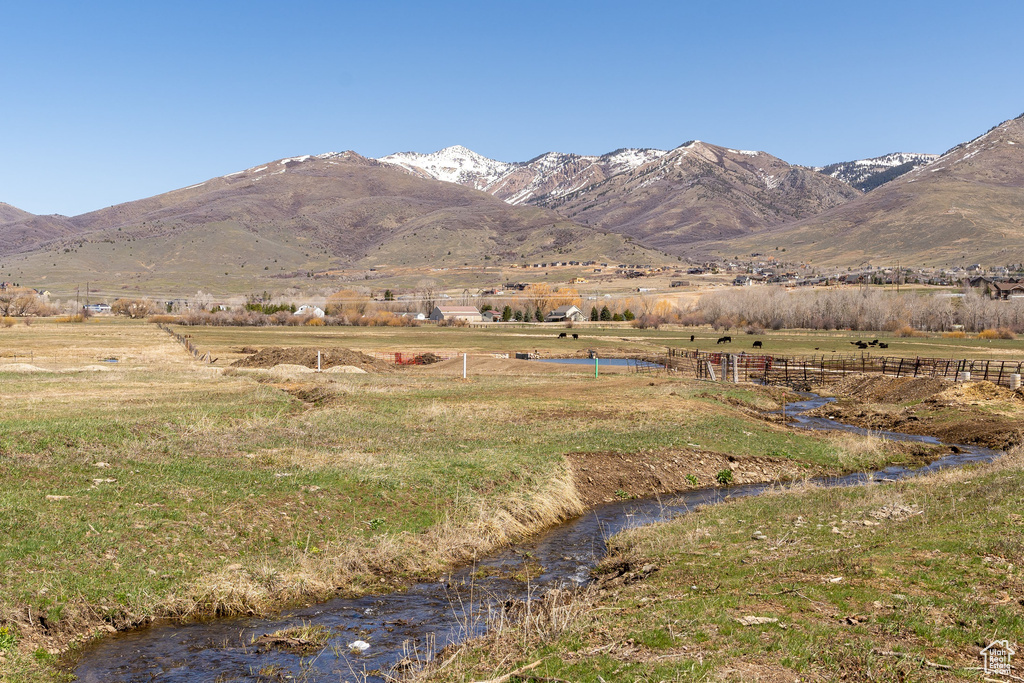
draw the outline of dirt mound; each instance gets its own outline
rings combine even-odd
[[[26,363],[8,363],[4,364],[0,364],[0,372],[25,373],[36,373],[49,372],[48,370]]]
[[[318,359],[318,349],[307,347],[268,347],[232,364],[232,367],[249,368],[272,368],[279,365],[297,365],[316,370]],[[320,349],[320,367],[325,370],[337,366],[352,366],[368,372],[387,372],[393,368],[390,364],[359,352],[348,349],[335,349]]]
[[[935,399],[952,402],[964,402],[998,400],[1012,400],[1024,397],[1024,393],[1008,389],[987,381],[976,381],[957,384],[948,388],[935,396]]]
[[[932,377],[909,378],[898,378],[880,376],[853,375],[828,388],[834,393],[869,403],[898,403],[925,399],[936,395],[952,386],[948,380]]]

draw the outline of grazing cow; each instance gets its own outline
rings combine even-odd
[[[864,350],[868,348],[868,344],[863,342],[859,342],[856,344],[857,348]]]
[[[690,338],[690,342],[694,342],[695,338],[695,335],[691,335]]]
[[[567,333],[563,332],[558,335],[558,339],[567,338]]]
[[[886,343],[879,343],[879,347],[882,348],[888,348],[890,344]]]
[[[573,332],[572,337],[574,340],[578,340],[579,336],[579,334],[578,333],[574,333]]]
[[[722,336],[717,340],[716,344],[729,343],[732,341],[731,336]]]
[[[878,339],[875,339],[870,342],[868,342],[872,345],[876,345],[880,343]]]
[[[757,348],[759,349],[763,347],[762,341],[758,340],[760,341],[754,341],[753,344],[753,348]]]

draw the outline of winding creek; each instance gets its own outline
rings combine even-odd
[[[74,672],[83,682],[186,681],[260,681],[259,671],[275,668],[312,682],[345,679],[385,680],[378,672],[387,671],[407,654],[407,643],[417,642],[419,651],[435,650],[482,632],[488,604],[510,598],[525,598],[542,587],[586,584],[591,570],[606,552],[604,539],[626,529],[664,521],[697,507],[730,498],[760,494],[773,483],[696,490],[660,498],[609,503],[434,582],[417,584],[404,592],[350,599],[336,599],[307,608],[291,609],[271,618],[231,618],[188,624],[163,624],[108,637],[85,650]],[[877,471],[823,479],[825,485],[846,486],[874,480],[894,480],[935,470],[994,460],[1002,452],[962,445],[952,453],[919,468],[893,466]],[[277,649],[264,650],[250,643],[259,636],[304,623],[320,624],[331,631],[330,644],[320,652],[304,656]],[[867,430],[803,414],[832,400],[804,393],[804,400],[786,407],[797,426],[818,430],[839,430],[866,435]],[[869,433],[892,440],[940,443],[932,437],[873,431]],[[351,651],[347,644],[362,640],[371,646],[362,652]],[[529,584],[512,577],[528,566],[531,574]]]

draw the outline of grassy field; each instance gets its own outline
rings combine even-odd
[[[727,387],[672,378],[610,373],[496,359],[490,354],[525,349],[555,355],[573,343],[555,338],[558,328],[179,328],[219,359],[214,367],[194,361],[171,336],[148,323],[103,318],[78,325],[42,320],[0,329],[0,474],[7,483],[0,491],[0,673],[2,680],[54,680],[59,653],[97,632],[146,622],[149,618],[262,612],[288,602],[387,589],[438,571],[583,510],[568,461],[591,453],[670,454],[693,460],[706,452],[787,461],[808,473],[869,468],[911,456],[882,444],[801,433],[759,417],[759,411],[775,407],[780,393],[754,387]],[[364,375],[280,374],[223,370],[243,346],[327,345],[366,350],[462,350],[472,353],[469,380],[461,381],[461,361]],[[581,342],[611,355],[688,342],[690,330],[587,329]],[[704,344],[714,333],[698,329]]]
[[[540,661],[528,674],[541,680],[740,681],[932,681],[981,680],[981,650],[997,638],[1020,644],[1024,635],[1021,531],[1024,527],[1024,448],[993,464],[892,483],[833,490],[809,486],[701,509],[671,523],[628,532],[615,538],[616,549],[603,564],[597,589],[541,610],[531,623],[509,627],[475,643],[433,679],[457,681],[488,678]]]
[[[1024,359],[1024,339],[1011,340],[943,337],[939,335],[902,338],[889,333],[795,330],[771,331],[755,336],[734,331],[716,331],[708,327],[671,327],[641,330],[627,324],[584,323],[575,325],[570,331],[580,335],[580,340],[558,339],[558,333],[567,331],[564,326],[552,324],[534,325],[497,324],[464,328],[440,328],[431,326],[404,328],[365,327],[317,328],[290,327],[244,328],[213,327],[175,328],[179,332],[192,336],[201,349],[230,358],[241,357],[241,346],[342,346],[363,351],[409,351],[442,350],[473,353],[507,353],[535,351],[552,356],[577,354],[592,349],[605,356],[663,353],[667,347],[735,352],[750,351],[754,340],[763,341],[763,353],[802,355],[823,355],[861,353],[850,342],[878,339],[889,344],[889,349],[870,348],[871,354],[911,357]],[[729,345],[718,345],[717,338],[730,335],[734,341]]]

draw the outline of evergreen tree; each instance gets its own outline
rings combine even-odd
[[[607,305],[602,307],[599,316],[599,321],[608,321],[612,320],[612,315],[610,310]]]
[[[598,309],[595,304],[592,308],[590,315],[590,321],[599,321],[599,313]]]
[[[544,318],[544,315],[541,309],[538,307],[535,312],[534,316],[536,321],[539,322],[543,322]]]
[[[507,305],[503,309],[501,319],[504,322],[511,320],[513,316],[513,312],[511,306]]]
[[[523,322],[524,319],[524,315],[522,311],[516,310],[514,314],[514,317],[515,321],[519,322]]]
[[[627,308],[624,312],[623,315],[623,319],[626,321],[632,321],[635,319],[635,315]]]

